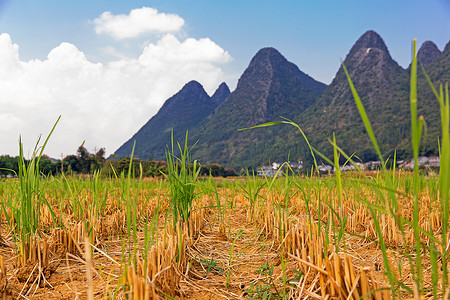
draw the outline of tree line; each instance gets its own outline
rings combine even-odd
[[[93,174],[100,171],[104,176],[114,177],[119,176],[123,172],[128,172],[130,165],[130,157],[118,157],[113,155],[106,159],[105,156],[105,149],[101,148],[94,154],[89,153],[85,146],[80,146],[77,150],[76,154],[66,156],[65,158],[56,160],[44,155],[41,158],[39,164],[40,172],[45,176],[61,174],[79,175],[84,174]],[[141,166],[144,177],[153,177],[160,176],[164,173],[167,173],[167,163],[164,161],[155,161],[151,158],[145,161],[135,157],[131,163],[131,170],[136,177],[140,175]],[[13,176],[18,174],[19,156],[14,157],[9,155],[4,155],[0,157],[0,175],[5,176],[9,175]],[[234,169],[225,168],[217,164],[208,164],[206,165],[201,165],[200,175],[204,176],[225,177],[237,175]]]

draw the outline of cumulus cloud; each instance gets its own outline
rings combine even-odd
[[[90,151],[105,146],[108,154],[113,152],[128,139],[156,113],[166,99],[173,95],[186,83],[191,80],[198,80],[211,95],[225,77],[219,65],[227,62],[231,59],[230,55],[210,39],[188,39],[181,41],[171,34],[167,34],[154,44],[148,44],[139,57],[120,59],[105,64],[92,62],[73,44],[63,43],[49,52],[47,59],[41,60],[22,61],[19,57],[19,47],[11,41],[11,37],[5,33],[0,36],[0,154],[18,155],[18,139],[21,134],[26,149],[32,149],[39,134],[47,134],[58,116],[62,117],[49,143],[46,153],[54,157],[74,153],[79,145],[86,139],[86,145]]]
[[[97,34],[108,34],[117,39],[132,38],[147,33],[169,33],[179,31],[184,24],[184,19],[175,14],[160,13],[157,9],[146,7],[131,10],[128,15],[114,15],[108,11],[103,13],[93,21],[95,25],[95,30]]]

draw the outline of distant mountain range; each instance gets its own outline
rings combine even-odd
[[[160,110],[140,130],[115,152],[118,157],[130,155],[133,144],[136,140],[135,156],[144,159],[151,157],[156,160],[164,160],[166,147],[170,144],[170,135],[173,130],[175,140],[183,142],[187,129],[189,133],[189,145],[197,142],[192,155],[203,163],[217,163],[237,169],[260,166],[271,161],[301,160],[311,162],[309,151],[302,137],[294,127],[281,125],[245,131],[236,130],[279,119],[283,117],[294,120],[304,130],[313,146],[327,155],[331,155],[332,149],[329,142],[334,132],[338,143],[348,154],[355,153],[364,161],[376,159],[375,153],[368,138],[341,66],[329,87],[315,80],[286,59],[275,48],[263,48],[255,55],[241,77],[235,90],[231,92],[225,83],[221,84],[212,97],[208,96],[201,85],[194,81],[189,82],[176,94],[167,100]],[[382,38],[375,31],[368,31],[357,40],[344,61],[367,112],[383,153],[387,157],[396,150],[398,159],[410,157],[409,69],[404,69],[393,60]],[[427,125],[427,134],[423,140],[422,154],[437,155],[440,117],[438,105],[421,70],[419,70],[418,86],[419,96],[419,113],[424,115]],[[418,60],[435,84],[450,82],[450,41],[442,53],[433,42],[426,41],[418,51]]]

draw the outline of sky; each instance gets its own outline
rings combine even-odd
[[[317,1],[307,0],[277,1],[234,0],[224,1],[202,0],[119,1],[111,0],[88,1],[34,0],[0,0],[0,155],[18,155],[19,136],[23,142],[26,156],[30,156],[41,134],[41,145],[57,119],[61,116],[44,152],[55,159],[74,153],[82,143],[91,153],[104,147],[107,155],[111,154],[143,126],[159,109],[167,98],[173,95],[191,80],[198,80],[211,96],[221,82],[226,82],[231,90],[235,89],[239,78],[257,51],[264,47],[274,47],[303,71],[317,80],[329,84],[353,44],[366,30],[374,30],[382,36],[393,58],[403,67],[407,67],[411,58],[411,40],[417,37],[419,45],[430,39],[442,50],[450,39],[450,0],[399,0],[393,1],[329,0]]]

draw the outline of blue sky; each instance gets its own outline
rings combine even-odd
[[[277,48],[286,58],[312,77],[327,84],[331,82],[339,66],[340,58],[344,58],[358,37],[370,29],[377,31],[384,39],[394,59],[405,68],[409,64],[412,39],[417,37],[419,44],[430,39],[442,50],[450,38],[450,0],[350,1],[227,1],[197,0],[129,1],[86,1],[26,0],[14,1],[0,0],[0,67],[9,71],[4,74],[6,83],[0,83],[0,89],[6,92],[0,98],[0,121],[12,125],[0,132],[0,154],[16,154],[19,133],[33,144],[39,134],[48,132],[58,115],[62,113],[62,120],[48,148],[51,156],[73,153],[84,140],[91,151],[95,148],[106,147],[107,153],[111,153],[142,126],[155,113],[166,99],[180,89],[184,83],[192,79],[199,80],[210,94],[221,81],[226,81],[232,89],[253,56],[260,48],[269,46]],[[150,18],[136,22],[125,32],[119,32],[133,22],[129,12],[147,7],[146,12],[165,24],[157,23],[154,28],[145,24]],[[125,18],[121,26],[117,27],[119,18]]]
[[[99,50],[108,45],[114,45],[129,55],[138,55],[140,51],[139,44],[158,38],[153,35],[143,36],[134,41],[118,42],[108,37],[96,35],[91,21],[105,11],[110,11],[114,14],[128,14],[131,9],[147,6],[155,8],[161,12],[177,14],[186,20],[183,32],[186,36],[197,38],[209,37],[232,55],[233,61],[226,67],[227,71],[239,76],[255,53],[262,47],[271,46],[276,48],[291,61],[298,65],[316,79],[330,84],[339,64],[339,59],[346,55],[357,38],[371,28],[382,36],[395,60],[404,67],[410,63],[410,43],[413,38],[418,38],[419,44],[426,40],[433,40],[441,50],[450,39],[450,0],[350,1],[214,1],[209,0],[197,1],[50,1],[23,0],[19,1],[3,0],[0,9],[0,27],[2,32],[7,32],[20,47],[21,59],[45,58],[50,50],[64,41],[73,43],[91,59],[95,61],[106,61]],[[235,77],[230,84],[235,84]]]

